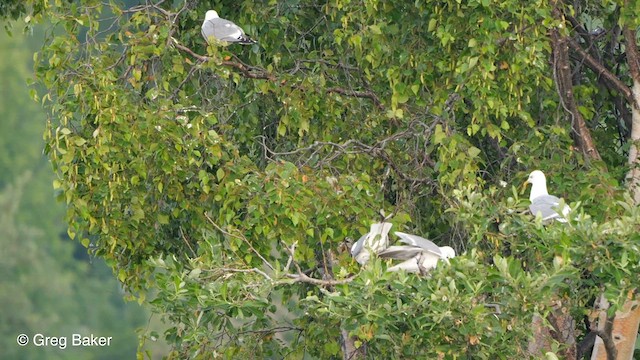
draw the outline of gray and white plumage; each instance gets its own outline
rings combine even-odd
[[[554,220],[561,222],[567,222],[566,218],[571,210],[568,205],[564,204],[559,214],[558,209],[560,203],[560,199],[553,195],[549,195],[546,183],[546,178],[543,172],[539,170],[533,170],[524,184],[531,184],[530,200],[531,204],[529,208],[531,212],[534,216],[541,215],[543,221]]]
[[[387,269],[389,271],[395,271],[404,270],[408,272],[418,273],[419,272],[423,273],[435,268],[440,260],[448,261],[446,260],[456,256],[454,249],[448,246],[440,247],[431,241],[416,235],[413,235],[400,232],[395,232],[396,235],[400,237],[401,241],[408,245],[391,246],[379,252],[378,256],[391,259],[402,260],[404,261]]]
[[[204,21],[201,28],[201,32],[206,41],[209,42],[211,38],[215,39],[220,42],[235,43],[247,45],[257,43],[245,34],[242,28],[230,21],[219,17],[215,10],[210,10],[206,12]]]
[[[388,247],[388,234],[393,224],[384,222],[385,223],[376,223],[372,224],[368,233],[364,235],[355,243],[351,246],[351,254],[359,264],[363,265],[367,263],[371,256],[371,252],[377,253]]]

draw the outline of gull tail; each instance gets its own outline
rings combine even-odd
[[[244,45],[250,45],[255,44],[258,42],[245,35],[243,35],[238,38],[238,43]]]

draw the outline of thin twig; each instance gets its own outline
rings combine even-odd
[[[184,234],[182,227],[180,227],[179,230],[181,237],[187,246],[190,250],[194,257],[198,256],[197,255],[196,253],[189,243]]]
[[[219,268],[214,270],[219,270],[224,272],[243,273],[257,273],[261,275],[270,281],[274,280],[267,274],[263,271],[259,269],[256,268],[246,269],[226,268]]]
[[[240,71],[244,77],[248,78],[270,80],[268,81],[284,83],[287,81],[281,81],[274,75],[261,68],[247,65],[234,56],[235,61],[230,61],[226,60],[219,63],[223,66],[234,68]],[[376,107],[382,110],[384,106],[377,95],[371,91],[359,91],[346,89],[338,87],[333,87],[325,90],[328,93],[335,93],[351,97],[362,98],[367,98],[373,101]],[[179,43],[175,38],[171,38],[173,41],[175,47],[185,52],[203,62],[211,61],[214,58],[204,55],[198,54],[189,48]]]
[[[367,98],[373,101],[376,106],[380,109],[384,109],[384,106],[379,99],[373,92],[369,91],[361,91],[349,90],[337,87],[333,87],[326,90],[327,93],[336,93],[348,96],[362,98]]]
[[[288,273],[290,266],[292,263],[294,258],[295,250],[296,247],[298,242],[296,240],[291,246],[289,253],[290,253],[290,256],[284,269],[285,270],[283,271]]]
[[[224,234],[235,238],[243,240],[249,247],[271,270],[275,271],[275,268],[260,254],[242,234],[238,235],[233,234],[227,231],[226,231],[219,226],[210,218],[206,212],[205,211],[204,215],[207,219],[213,226]]]
[[[234,68],[240,71],[244,76],[248,78],[259,79],[264,79],[272,81],[276,81],[277,79],[275,76],[265,71],[267,70],[254,67],[251,67],[239,61],[222,61],[221,65]],[[189,54],[199,60],[203,62],[207,62],[212,60],[213,58],[208,56],[202,55],[196,53],[192,50],[185,46],[181,44],[175,39],[173,41],[175,47]]]

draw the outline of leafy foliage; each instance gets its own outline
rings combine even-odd
[[[55,184],[68,208],[69,233],[109,262],[120,280],[141,302],[153,294],[151,302],[172,326],[164,336],[175,346],[173,358],[248,355],[268,357],[338,357],[344,330],[372,357],[422,353],[427,357],[523,358],[533,315],[545,315],[558,305],[575,316],[584,316],[595,295],[604,288],[609,300],[617,304],[638,287],[628,279],[638,271],[638,213],[619,186],[625,156],[613,142],[616,127],[599,127],[604,163],[588,164],[573,148],[571,123],[563,119],[549,65],[549,30],[560,25],[546,2],[455,1],[396,3],[372,1],[298,2],[213,4],[222,16],[234,20],[260,42],[250,47],[206,46],[198,31],[206,4],[180,3],[126,7],[89,0],[75,4],[57,3],[50,11],[55,25],[37,57],[36,74],[47,90],[39,96],[51,111],[46,136],[48,153],[60,178]],[[381,208],[390,213],[397,229],[426,235],[467,253],[427,279],[383,272],[387,264],[376,261],[361,270],[350,259],[347,240],[361,236]],[[544,226],[523,213],[527,206],[514,186],[536,167],[550,174],[550,187],[571,200],[578,218],[567,226]],[[583,95],[600,92],[594,85],[584,84]]]

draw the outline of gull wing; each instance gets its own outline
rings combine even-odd
[[[207,40],[212,37],[220,41],[231,42],[239,42],[243,41],[244,31],[234,23],[228,20],[220,18],[216,18],[205,21],[202,26],[202,34]]]
[[[436,244],[429,240],[416,235],[409,234],[400,232],[395,232],[395,234],[401,238],[401,242],[410,245],[416,246],[421,248],[425,250],[438,256],[443,257],[442,251],[440,249]]]
[[[377,254],[379,257],[387,259],[406,260],[413,258],[417,256],[425,250],[421,248],[416,246],[390,246]]]
[[[529,208],[531,212],[535,217],[538,214],[540,214],[543,220],[555,219],[559,221],[567,221],[563,218],[569,213],[570,209],[566,204],[562,210],[560,215],[556,209],[560,203],[560,199],[558,197],[551,195],[542,195],[533,199]]]

